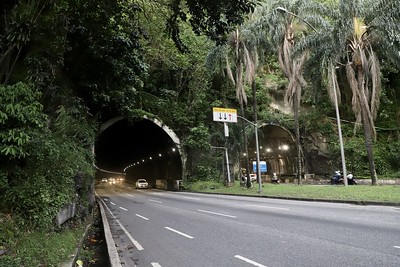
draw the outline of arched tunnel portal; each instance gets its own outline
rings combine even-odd
[[[176,134],[168,127],[158,120],[145,117],[143,119],[131,122],[127,119],[123,117],[116,117],[106,122],[100,127],[94,149],[96,164],[98,171],[97,179],[112,177],[116,174],[125,175],[125,182],[133,185],[137,179],[142,178],[146,179],[151,187],[174,190],[177,185],[177,180],[182,180],[183,176],[186,156],[180,145],[180,141]]]
[[[258,128],[259,147],[260,157],[260,161],[265,161],[267,166],[267,171],[261,175],[272,176],[272,173],[276,173],[280,177],[295,177],[298,171],[297,168],[297,150],[294,136],[289,130],[277,124],[270,123],[261,125]],[[256,146],[254,137],[250,137],[249,153],[250,167],[256,160]],[[304,162],[303,157],[300,161]],[[244,161],[241,165],[244,166]]]

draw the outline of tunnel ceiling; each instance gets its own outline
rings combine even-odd
[[[141,160],[150,156],[166,152],[174,147],[174,144],[168,134],[162,129],[151,121],[144,119],[143,120],[131,123],[126,120],[121,120],[115,123],[102,132],[97,138],[95,146],[95,152],[96,166],[102,169],[115,172],[122,172],[125,167],[134,162]]]

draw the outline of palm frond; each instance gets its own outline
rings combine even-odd
[[[382,90],[381,83],[381,79],[380,66],[379,61],[377,57],[374,52],[375,51],[371,51],[370,54],[370,61],[372,81],[372,93],[370,103],[371,101],[371,113],[374,120],[377,116],[377,112],[379,108],[381,91]]]

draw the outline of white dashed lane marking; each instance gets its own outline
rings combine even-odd
[[[266,266],[256,262],[244,257],[239,255],[235,255],[235,258],[239,259],[255,266],[260,267],[268,267]]]
[[[145,217],[138,214],[135,214],[136,216],[145,220],[149,220],[149,219]]]
[[[221,213],[209,211],[203,210],[197,210],[200,212],[211,214],[221,216],[233,218],[237,218],[237,216],[229,215]]]
[[[191,239],[195,238],[191,236],[179,231],[169,227],[165,227],[165,229],[166,229],[173,232],[185,237]]]
[[[157,200],[149,199],[148,201],[156,203],[160,203],[160,204],[164,202],[162,202]]]

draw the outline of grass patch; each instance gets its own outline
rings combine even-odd
[[[208,192],[226,194],[248,195],[272,197],[283,197],[311,199],[337,200],[360,201],[368,201],[389,202],[400,203],[400,186],[396,185],[386,185],[374,186],[366,185],[348,186],[316,185],[305,185],[283,184],[263,184],[261,193],[258,192],[258,184],[253,184],[253,187],[248,189],[240,186],[239,182],[236,182],[232,187],[227,187],[220,183],[218,187],[211,189],[207,186],[202,186],[203,181],[190,184],[192,185],[187,188],[191,191],[200,192]]]
[[[69,260],[71,256],[75,251],[77,246],[81,240],[85,230],[86,226],[82,224],[73,229],[66,229],[58,233],[56,232],[32,231],[19,231],[18,235],[13,237],[10,243],[9,243],[2,247],[7,250],[6,254],[0,256],[0,266],[14,267],[27,266],[58,266],[65,261]]]

